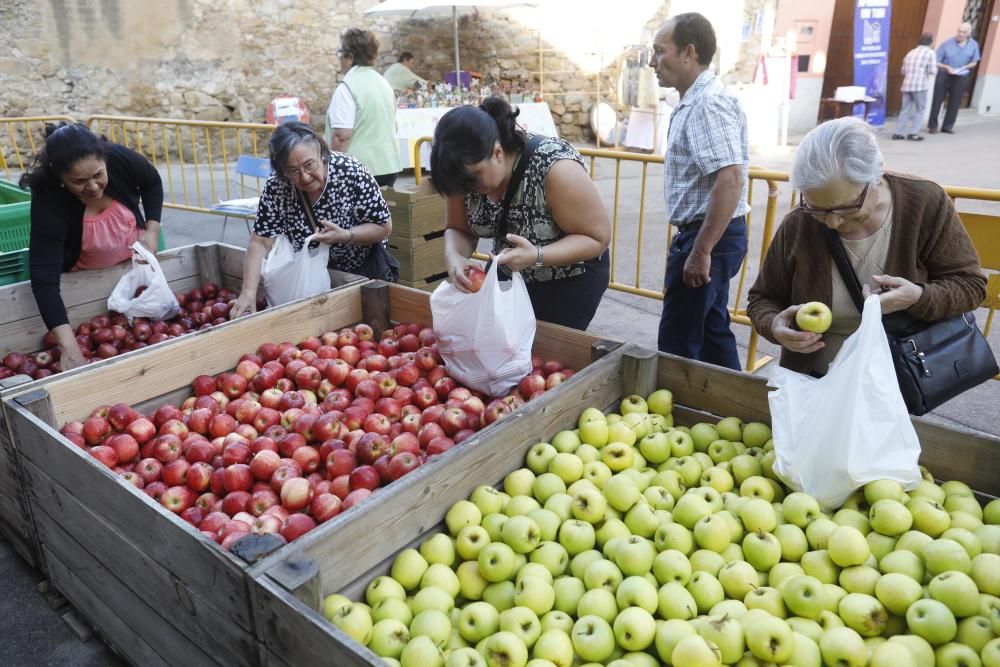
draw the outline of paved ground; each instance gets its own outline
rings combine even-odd
[[[0,540],[0,581],[5,582],[0,608],[4,638],[0,643],[4,665],[107,665],[120,663],[97,638],[81,644],[56,612],[50,609],[35,588],[41,576],[24,565],[6,543]],[[887,168],[926,176],[948,185],[1000,188],[995,156],[1000,154],[1000,119],[961,113],[956,134],[928,136],[922,143],[890,141],[885,131],[881,142]],[[660,304],[654,300],[609,290],[591,327],[591,332],[655,347]],[[662,289],[663,260],[666,244],[661,188],[662,168],[650,166],[647,176],[639,285],[654,290]],[[626,165],[622,172],[617,228],[616,281],[635,284],[636,244],[642,182],[641,170]],[[1000,435],[1000,382],[991,382],[940,408],[930,419]],[[244,246],[248,235],[240,220],[230,221],[223,239],[221,218],[166,209],[163,217],[169,246],[220,240]],[[751,247],[747,285],[752,280],[759,257],[765,188],[759,185],[753,194],[755,201],[751,227]],[[793,159],[793,150],[754,151],[752,164],[787,172]],[[615,199],[613,163],[599,164],[597,183],[609,207]],[[967,202],[959,204],[959,210],[998,212],[998,204],[985,205]],[[735,331],[745,360],[749,335],[748,327],[736,326]],[[779,216],[788,210],[789,190],[786,184],[781,190]],[[1000,350],[1000,324],[990,338],[995,350]],[[763,341],[760,353],[775,354],[774,347]],[[773,363],[758,371],[766,376]]]

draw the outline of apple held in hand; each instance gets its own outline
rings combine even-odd
[[[479,292],[487,274],[482,269],[477,266],[469,265],[465,267],[464,274],[471,284],[470,291],[473,292]]]
[[[832,314],[829,307],[821,302],[809,302],[802,305],[796,313],[795,322],[800,330],[821,334],[828,330],[832,322]]]

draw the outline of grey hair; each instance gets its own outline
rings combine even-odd
[[[841,179],[858,185],[874,183],[883,171],[883,158],[874,133],[870,125],[861,119],[853,117],[845,117],[822,123],[805,136],[797,149],[790,176],[791,185],[800,191],[824,186],[835,180]]]

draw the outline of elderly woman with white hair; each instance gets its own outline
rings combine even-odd
[[[978,255],[948,196],[939,185],[923,178],[884,171],[882,156],[870,125],[856,118],[844,118],[823,123],[805,136],[796,153],[790,180],[800,194],[799,205],[785,217],[767,252],[761,272],[750,291],[748,313],[758,333],[781,347],[781,366],[806,374],[823,375],[846,338],[858,328],[861,316],[830,254],[826,228],[835,232],[866,294],[879,294],[883,314],[906,310],[912,317],[929,322],[961,314],[980,306],[986,294],[986,279],[979,266]],[[815,300],[829,305],[834,319],[828,331],[822,335],[796,329],[794,316],[802,305]]]

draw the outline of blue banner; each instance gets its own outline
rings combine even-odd
[[[864,87],[866,96],[870,99],[866,120],[874,126],[883,126],[885,121],[885,107],[891,18],[891,0],[856,0],[854,30],[854,85]],[[856,105],[855,113],[863,112],[863,105]]]

